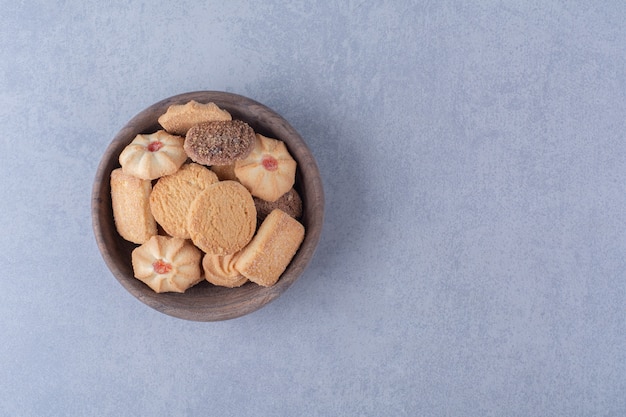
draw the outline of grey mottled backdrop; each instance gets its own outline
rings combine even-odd
[[[626,416],[626,3],[615,1],[288,1],[164,1],[0,1],[0,416],[191,416],[200,415],[245,416]],[[248,96],[282,113],[308,142],[323,173],[327,201],[325,229],[316,256],[304,275],[284,296],[252,315],[221,323],[192,323],[162,315],[137,301],[118,284],[104,264],[91,233],[90,198],[92,181],[101,154],[120,127],[141,109],[168,96],[194,90],[224,90]]]

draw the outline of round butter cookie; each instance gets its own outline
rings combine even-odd
[[[161,177],[154,186],[150,198],[150,209],[157,222],[168,235],[175,237],[189,239],[190,235],[187,229],[187,215],[191,204],[197,195],[210,185],[219,181],[217,175],[204,166],[195,163],[183,164],[180,169],[173,174]]]
[[[282,141],[256,134],[257,139],[253,150],[246,158],[235,162],[235,174],[239,180],[250,192],[254,196],[270,202],[274,202],[294,186],[297,163],[290,154]]]
[[[256,209],[251,195],[240,183],[233,181],[222,181],[209,186],[197,196],[190,206],[187,219],[187,228],[194,244],[204,252],[217,255],[227,255],[235,253],[245,246],[253,237],[256,227]]]
[[[187,157],[183,148],[184,140],[182,137],[169,134],[162,129],[152,134],[139,134],[135,138],[129,145],[124,148],[119,157],[119,161],[125,174],[134,176],[141,179],[152,180],[165,175],[170,175],[177,171],[182,164],[186,161]]]
[[[207,254],[203,257],[202,264],[206,280],[212,284],[217,286],[221,286],[231,288],[239,287],[249,280],[239,273],[234,267],[234,264],[238,253],[235,254],[222,256],[219,255]]]
[[[202,281],[201,261],[202,253],[187,240],[173,237],[159,236],[153,236],[146,242],[133,250],[131,256],[134,276],[158,293],[167,292],[183,293],[189,288]]]
[[[158,121],[165,130],[172,134],[184,136],[191,127],[202,122],[222,120],[232,120],[231,114],[220,108],[213,102],[203,104],[192,100],[185,104],[169,106],[166,112],[158,118]]]
[[[188,156],[195,162],[205,165],[226,165],[231,164],[235,161],[244,158],[250,153],[254,146],[255,140],[255,134],[252,128],[245,122],[238,120],[231,120],[229,121],[218,121],[206,122],[195,125],[187,132],[184,143],[184,149]]]

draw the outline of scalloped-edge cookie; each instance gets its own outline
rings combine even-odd
[[[166,112],[158,118],[159,124],[167,131],[173,134],[184,136],[191,127],[202,122],[222,120],[231,120],[232,117],[228,111],[222,109],[212,102],[205,104],[192,100],[185,104],[175,105],[169,106]]]
[[[294,186],[297,163],[288,151],[284,142],[257,134],[255,146],[251,153],[244,159],[235,162],[235,174],[239,180],[250,192],[254,196],[270,202],[274,202]]]
[[[124,173],[143,179],[150,180],[156,179],[162,176],[172,174],[177,171],[187,158],[183,148],[184,138],[167,133],[163,129],[151,134],[140,134],[135,137],[131,143],[124,148],[119,157],[119,161]]]
[[[191,287],[202,281],[202,273],[200,264],[202,255],[201,251],[187,240],[175,237],[159,236],[153,236],[146,242],[132,251],[131,258],[135,278],[143,282],[157,293],[170,292],[182,293]]]

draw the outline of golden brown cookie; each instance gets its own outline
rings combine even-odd
[[[274,202],[293,187],[295,182],[296,162],[291,156],[283,142],[257,134],[254,149],[246,158],[235,162],[235,174],[240,181],[254,196],[270,202]]]
[[[152,187],[150,180],[143,180],[130,175],[125,174],[121,168],[117,168],[111,172],[110,180],[112,207],[115,225],[118,232],[124,239],[134,243],[140,244],[145,242],[152,236],[157,234],[157,225],[149,207],[149,198],[151,193]]]
[[[219,181],[217,175],[207,168],[199,164],[191,163],[182,165],[178,171],[171,175],[161,177],[154,186],[150,198],[150,209],[155,219],[167,234],[174,237],[189,239],[190,235],[187,229],[187,217],[190,206],[196,196],[210,185]]]
[[[212,165],[210,168],[218,177],[220,181],[230,180],[237,181],[238,180],[234,172],[234,164],[227,165]]]
[[[253,198],[257,212],[258,223],[261,223],[269,213],[275,209],[280,209],[295,219],[299,219],[302,214],[302,201],[296,190],[293,188],[273,202],[272,203],[254,196]]]
[[[202,253],[187,240],[173,237],[159,236],[153,236],[144,244],[134,249],[131,255],[133,268],[135,277],[145,283],[157,293],[168,292],[175,292],[182,293],[202,280],[202,273],[200,265]]]
[[[174,174],[187,158],[183,148],[184,139],[182,137],[171,135],[164,131],[160,130],[152,134],[139,134],[135,138],[121,153],[119,157],[119,161],[125,173],[143,179],[151,180],[166,175]]]
[[[184,143],[184,149],[188,156],[195,162],[205,165],[226,165],[234,163],[234,161],[245,158],[254,149],[255,137],[253,129],[246,123],[240,120],[231,120],[229,121],[220,121],[206,122],[195,125],[187,132]]]
[[[217,286],[221,286],[230,288],[239,287],[248,281],[248,280],[235,269],[234,264],[238,253],[223,256],[217,255],[207,254],[203,257],[202,264],[206,280],[211,283]]]
[[[303,226],[296,220],[279,209],[274,209],[265,219],[252,240],[239,254],[235,263],[235,269],[251,281],[263,286],[273,286],[285,270],[301,244],[304,238],[305,231]]]
[[[195,245],[206,253],[221,255],[227,255],[235,253],[245,246],[252,239],[256,226],[256,211],[252,197],[248,191],[240,183],[233,181],[222,181],[209,186],[197,196],[190,206],[187,221],[187,228]]]
[[[191,127],[202,122],[222,120],[232,120],[231,116],[227,111],[220,108],[214,103],[201,104],[193,100],[183,105],[171,105],[165,113],[159,117],[158,121],[165,130],[172,134],[184,136]]]

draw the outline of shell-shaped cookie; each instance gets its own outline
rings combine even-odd
[[[241,286],[249,280],[238,272],[234,267],[237,256],[237,254],[226,255],[224,256],[210,254],[206,254],[203,258],[202,265],[205,275],[205,279],[214,285],[232,288]]]
[[[210,102],[205,104],[196,102],[195,100],[192,100],[185,104],[169,106],[166,112],[159,117],[158,121],[163,128],[170,133],[178,135],[184,136],[191,127],[202,122],[224,120],[231,120],[232,117],[228,111],[220,108],[214,103]]]
[[[297,164],[288,151],[284,142],[256,134],[255,146],[251,153],[244,159],[235,162],[235,174],[239,180],[250,192],[254,196],[273,203],[292,188],[294,184]]]
[[[123,149],[119,157],[119,161],[125,174],[134,176],[138,178],[149,180],[155,179],[165,175],[170,175],[177,171],[187,158],[183,148],[184,138],[169,134],[162,130],[149,134],[138,134],[131,143]]]
[[[145,243],[133,250],[131,257],[135,277],[143,282],[158,293],[167,292],[173,292],[182,293],[202,280],[200,263],[202,255],[201,251],[188,241],[184,239],[164,236],[154,236]]]

